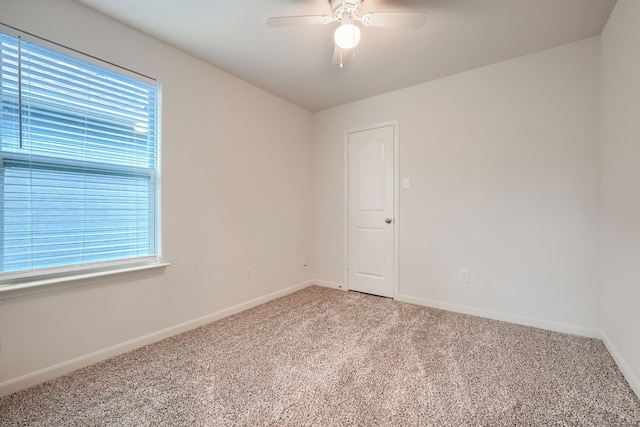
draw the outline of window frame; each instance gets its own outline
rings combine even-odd
[[[147,256],[77,264],[70,264],[56,267],[0,273],[0,300],[31,293],[36,288],[58,288],[66,283],[75,286],[80,282],[99,277],[157,269],[164,269],[168,264],[162,260],[161,185],[161,85],[157,80],[143,74],[20,30],[0,22],[0,32],[52,51],[151,85],[155,87],[155,150],[154,167],[146,170],[127,165],[113,165],[93,164],[96,173],[118,173],[138,177],[146,177],[154,183],[154,192],[152,214],[149,220],[155,223],[154,231],[155,253]],[[0,150],[0,166],[7,162],[25,162],[33,163],[34,159],[46,167],[55,168],[64,167],[87,170],[91,169],[85,161],[79,162],[72,159],[52,158],[46,156],[28,155]],[[0,209],[5,198],[0,197]]]

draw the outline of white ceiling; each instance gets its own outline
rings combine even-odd
[[[269,16],[306,15],[331,15],[329,0],[76,0],[86,5],[208,62],[259,87],[313,112],[508,59],[568,43],[600,34],[616,0],[363,0],[363,12],[425,10],[429,13],[427,24],[419,30],[409,30],[366,27],[362,31],[362,38],[354,58],[349,58],[342,69],[332,63],[333,44],[332,35],[337,24],[274,28],[264,25]]]

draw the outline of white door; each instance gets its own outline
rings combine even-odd
[[[393,214],[394,200],[393,170],[394,160],[394,125],[361,131],[348,134],[348,240],[348,289],[393,298],[394,256],[394,218]]]

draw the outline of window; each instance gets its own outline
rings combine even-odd
[[[5,284],[69,272],[158,262],[158,176],[156,118],[157,84],[152,80],[81,55],[46,43],[0,26],[0,282]]]

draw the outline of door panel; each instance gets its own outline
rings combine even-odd
[[[377,140],[362,140],[357,143],[358,145],[354,150],[357,157],[355,160],[357,164],[358,172],[358,183],[356,187],[356,194],[359,212],[374,211],[379,211],[383,209],[384,186],[384,142]]]
[[[361,228],[357,228],[358,235],[356,239],[359,246],[357,252],[358,257],[356,265],[358,275],[366,275],[383,278],[384,276],[384,266],[385,256],[384,245],[385,241],[384,230],[369,228]]]
[[[348,268],[349,289],[393,298],[394,253],[393,246],[394,237],[393,212],[393,179],[394,127],[389,126],[351,133],[348,136],[349,199],[348,224],[349,239]]]

